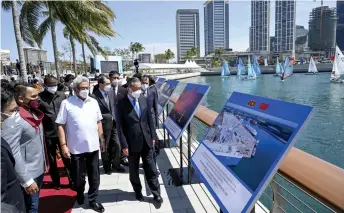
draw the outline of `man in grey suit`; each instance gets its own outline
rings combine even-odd
[[[24,189],[24,197],[26,209],[28,213],[38,213],[39,195],[40,189],[42,185],[44,172],[47,167],[45,154],[45,144],[43,140],[42,118],[44,116],[42,112],[38,110],[39,103],[38,96],[38,91],[30,85],[26,84],[22,84],[20,85],[16,85],[15,90],[15,98],[19,106],[19,113],[9,119],[2,127],[2,136],[9,144],[12,150],[15,161],[15,170],[21,184]]]

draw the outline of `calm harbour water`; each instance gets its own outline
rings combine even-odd
[[[207,96],[204,101],[204,105],[213,110],[219,112],[233,91],[234,91],[292,102],[313,106],[314,107],[312,115],[306,127],[297,139],[296,147],[342,168],[344,168],[344,159],[343,155],[344,151],[344,84],[333,84],[329,82],[330,73],[321,73],[317,75],[294,74],[293,77],[287,79],[282,83],[279,78],[272,75],[263,75],[255,81],[240,81],[237,76],[224,77],[218,76],[203,76],[181,80],[183,83],[196,83],[210,85],[211,87]]]

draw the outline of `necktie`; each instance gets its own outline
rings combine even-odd
[[[108,96],[108,92],[104,92],[104,95],[105,101],[108,107],[109,107],[109,101]]]
[[[134,108],[134,109],[139,118],[140,118],[140,109],[139,104],[137,99],[135,99],[133,100]]]

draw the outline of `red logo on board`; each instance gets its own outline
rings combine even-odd
[[[260,103],[259,109],[264,110],[266,110],[268,108],[268,104],[264,103],[262,103],[261,105]]]

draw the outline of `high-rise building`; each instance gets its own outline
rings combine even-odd
[[[308,36],[308,30],[303,27],[305,26],[296,25],[296,30],[295,47],[295,52],[300,53],[302,53],[307,46]]]
[[[251,36],[250,45],[250,51],[256,52],[261,51],[269,51],[270,49],[270,14],[270,1],[268,0],[252,0],[251,3],[251,23],[250,32]]]
[[[275,52],[276,51],[277,41],[277,40],[275,36],[270,36],[270,52]]]
[[[229,5],[227,0],[208,0],[204,5],[204,26],[205,48],[205,55],[212,53],[218,48],[229,49]]]
[[[337,23],[336,38],[336,42],[338,46],[341,50],[344,50],[344,1],[340,0],[337,0],[337,16],[338,20]]]
[[[310,14],[309,24],[308,45],[311,50],[316,51],[322,51],[331,52],[335,48],[336,40],[336,29],[337,23],[336,8],[330,8],[327,6],[322,6],[320,7],[314,8]]]
[[[178,62],[186,56],[187,51],[194,47],[198,49],[198,52],[200,48],[200,44],[199,21],[199,10],[197,9],[179,9],[177,11],[176,18],[176,22],[177,44],[177,56]],[[199,56],[199,51],[198,54]]]
[[[276,44],[276,50],[274,51],[281,52],[291,52],[295,51],[295,36],[296,26],[295,22],[296,18],[295,19],[296,11],[296,5],[295,0],[276,0],[275,5],[276,5],[275,10],[276,13],[275,18],[275,36],[277,41]]]

